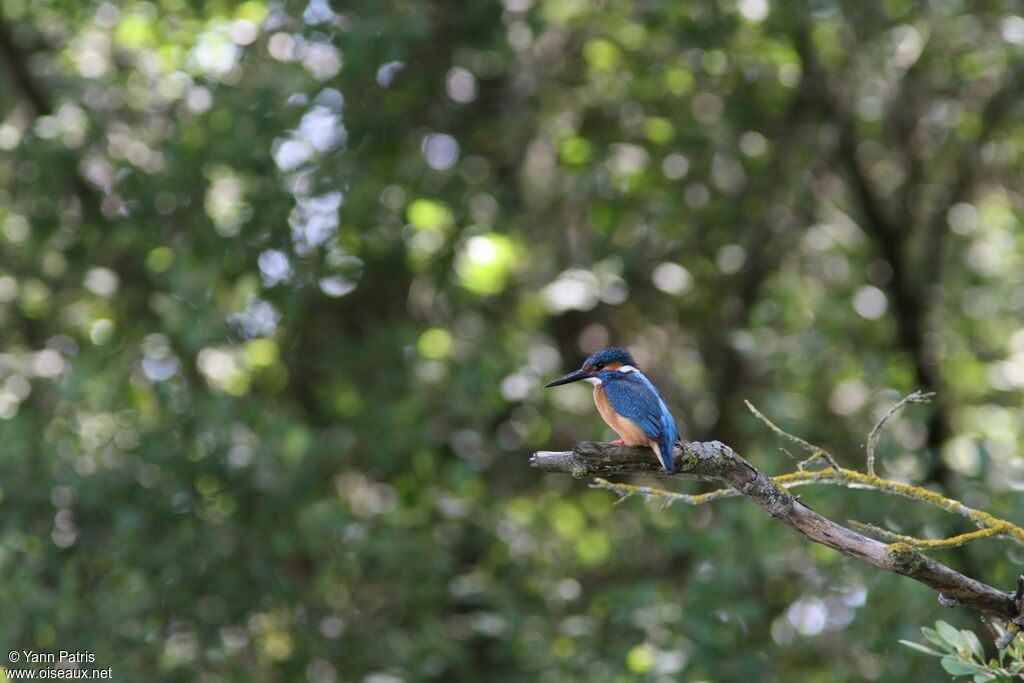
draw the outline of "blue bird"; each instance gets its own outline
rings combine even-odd
[[[585,361],[580,369],[546,384],[546,388],[583,380],[594,383],[594,399],[598,410],[605,422],[621,437],[620,441],[626,445],[650,447],[655,453],[665,470],[671,473],[674,469],[673,450],[678,436],[675,420],[660,393],[638,368],[636,362],[627,350],[619,348],[608,348],[596,352]]]

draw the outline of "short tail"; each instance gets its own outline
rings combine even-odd
[[[674,462],[673,458],[674,444],[666,441],[660,444],[656,443],[652,444],[652,448],[659,459],[666,472],[674,472]]]

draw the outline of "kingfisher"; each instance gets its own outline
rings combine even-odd
[[[621,438],[613,443],[651,447],[666,472],[674,471],[673,450],[678,436],[675,420],[658,390],[640,370],[631,354],[623,348],[607,348],[596,352],[585,361],[580,369],[546,384],[547,388],[582,380],[594,384],[594,399],[601,417]]]

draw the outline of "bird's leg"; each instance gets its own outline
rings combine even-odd
[[[610,443],[615,444],[622,445],[626,445],[624,439],[619,438],[610,442]]]

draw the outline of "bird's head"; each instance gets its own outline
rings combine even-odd
[[[573,382],[597,377],[602,371],[621,371],[625,368],[636,370],[636,362],[629,352],[621,348],[606,348],[595,353],[587,359],[579,369],[545,385],[545,388],[557,386]]]

